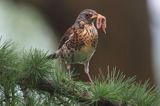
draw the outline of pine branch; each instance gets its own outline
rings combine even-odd
[[[79,81],[75,81],[72,79],[70,79],[68,73],[62,69],[59,65],[53,61],[47,59],[47,53],[45,53],[36,49],[31,49],[30,52],[25,52],[22,54],[15,52],[15,48],[11,46],[14,44],[8,42],[4,42],[0,47],[0,97],[1,105],[7,104],[6,100],[14,106],[25,105],[23,104],[30,105],[41,105],[41,106],[45,105],[49,106],[54,105],[66,105],[73,106],[78,104],[96,106],[158,106],[160,102],[160,96],[158,91],[156,88],[150,87],[148,81],[144,83],[138,83],[135,81],[135,77],[127,78],[126,79],[125,75],[115,68],[111,69],[108,68],[108,73],[106,76],[101,73],[100,72],[99,77],[95,78],[94,84]],[[23,95],[18,92],[22,91]]]

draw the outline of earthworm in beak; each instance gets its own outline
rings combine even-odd
[[[102,29],[102,30],[106,35],[106,19],[103,15],[99,14],[98,14],[96,22],[96,25],[97,29]]]

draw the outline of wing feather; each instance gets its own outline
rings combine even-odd
[[[63,37],[61,38],[60,43],[58,49],[59,49],[69,40],[76,37],[78,35],[82,32],[83,32],[83,29],[81,28],[77,28],[73,26],[71,27],[65,32]]]

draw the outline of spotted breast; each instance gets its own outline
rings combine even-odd
[[[91,57],[94,53],[95,52],[98,41],[98,33],[96,28],[95,28],[93,24],[85,24],[83,27],[76,29],[76,27],[71,29],[74,29],[73,32],[70,37],[66,42],[61,49],[62,51],[61,57],[64,57],[61,59],[63,59],[68,62],[66,63],[74,64],[78,63],[80,64],[85,62],[86,61],[90,60]]]

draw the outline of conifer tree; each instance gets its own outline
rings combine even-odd
[[[70,79],[68,73],[60,65],[55,62],[57,60],[49,60],[45,57],[47,57],[47,52],[35,49],[31,49],[29,52],[25,51],[21,52],[17,52],[13,42],[7,41],[0,44],[0,105],[3,106],[80,106],[80,105],[84,106],[88,105],[93,106],[159,106],[160,100],[159,94],[158,90],[154,87],[149,86],[149,81],[141,83],[135,81],[135,77],[126,78],[125,75],[115,68],[109,69],[109,68],[105,70],[109,71],[107,75],[103,75],[100,71],[99,77],[94,78],[94,84],[87,82],[78,81],[74,81],[74,79]]]

